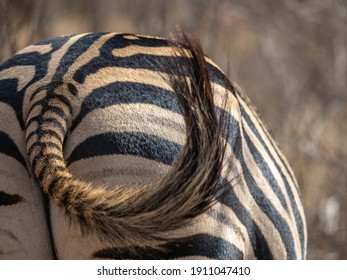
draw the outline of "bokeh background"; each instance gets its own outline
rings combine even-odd
[[[308,226],[308,259],[347,259],[347,37],[347,0],[282,0],[97,0],[0,0],[0,63],[27,45],[53,36],[94,31],[109,31],[137,33],[160,36],[167,36],[178,25],[200,37],[205,51],[216,62],[246,91],[270,127],[275,138],[282,148],[293,168],[299,182],[306,211]]]

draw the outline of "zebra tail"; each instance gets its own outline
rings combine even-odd
[[[203,213],[216,202],[216,197],[224,193],[220,183],[220,179],[226,147],[222,131],[224,120],[223,115],[217,118],[209,76],[204,55],[198,41],[181,33],[178,40],[172,42],[178,53],[168,67],[171,73],[169,80],[181,106],[186,125],[186,143],[169,171],[161,181],[141,188],[133,188],[129,186],[120,186],[106,187],[89,183],[74,177],[68,169],[63,156],[63,144],[71,117],[67,117],[69,110],[63,93],[59,93],[59,85],[55,90],[56,96],[42,105],[41,112],[37,113],[31,112],[28,119],[33,129],[27,129],[27,149],[34,174],[46,194],[65,211],[71,222],[79,225],[82,232],[88,234],[94,234],[102,240],[108,241],[119,247],[127,246],[131,247],[155,244],[159,242],[171,240],[167,232],[185,227],[190,224],[194,218]]]

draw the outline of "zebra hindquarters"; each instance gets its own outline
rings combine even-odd
[[[0,102],[0,208],[0,259],[52,259],[54,256],[49,232],[48,221],[45,210],[43,197],[40,189],[29,174],[26,164],[25,140],[24,134],[20,127],[18,122],[12,121],[17,118],[12,108],[7,104]]]
[[[143,188],[163,179],[171,169],[172,164],[182,150],[186,140],[186,126],[183,114],[174,94],[163,87],[154,87],[132,83],[126,83],[127,90],[123,90],[124,84],[116,83],[109,86],[108,90],[103,92],[103,97],[108,96],[104,104],[95,102],[101,98],[99,94],[93,93],[87,97],[79,112],[84,112],[84,118],[76,117],[72,124],[72,128],[65,141],[64,157],[73,176],[96,185],[115,186],[132,186],[132,188]],[[171,241],[167,243],[158,241],[157,246],[143,242],[143,247],[135,247],[139,255],[134,254],[134,248],[129,249],[124,239],[124,247],[103,241],[90,234],[82,233],[79,226],[72,223],[61,208],[52,201],[51,208],[51,215],[53,235],[58,259],[89,259],[94,258],[135,259],[140,257],[146,259],[187,259],[211,258],[218,259],[241,259],[245,257],[244,252],[243,235],[221,217],[222,213],[228,211],[224,205],[217,203],[207,212],[195,218],[190,225],[166,234],[170,237]],[[174,196],[173,201],[179,201]]]
[[[115,94],[107,100],[108,104],[100,107],[92,105],[99,96],[91,94],[82,106],[81,111],[87,112],[83,119],[79,122],[75,119],[72,128],[65,141],[65,155],[69,170],[76,177],[98,185],[115,186],[132,186],[132,188],[142,188],[160,180],[167,174],[174,159],[180,151],[185,139],[185,123],[174,95],[166,90],[143,85],[140,89],[138,84],[128,83],[125,93]],[[87,259],[95,257],[94,253],[112,246],[111,243],[103,242],[93,236],[81,232],[79,226],[72,224],[62,209],[52,202],[51,210],[53,234],[58,258],[67,259]],[[107,89],[115,93],[120,84],[114,84],[112,89]],[[164,105],[169,101],[172,106],[170,111]],[[150,97],[152,102],[142,102]]]

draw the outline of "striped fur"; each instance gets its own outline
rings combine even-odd
[[[174,40],[120,33],[91,33],[55,38],[26,48],[0,66],[0,159],[3,163],[0,168],[0,258],[117,258],[137,258],[156,259],[160,258],[275,259],[289,259],[306,258],[306,227],[302,204],[294,175],[281,152],[248,99],[236,85],[230,83],[220,69],[208,58],[204,56],[197,41],[181,34]]]

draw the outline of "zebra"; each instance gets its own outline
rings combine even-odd
[[[179,31],[173,39],[125,33],[90,33],[57,37],[29,46],[0,65],[0,259],[304,259],[306,255],[307,234],[304,211],[297,182],[292,170],[250,100],[236,83],[230,81],[220,68],[204,54],[198,39]]]

